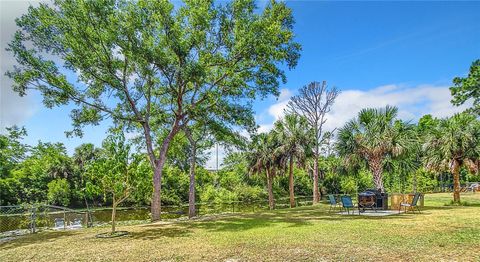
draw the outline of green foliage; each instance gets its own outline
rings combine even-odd
[[[294,186],[295,190],[295,194],[299,196],[310,196],[313,194],[313,190],[312,186],[313,180],[306,170],[302,168],[294,167],[294,174],[295,184]],[[285,176],[285,179],[287,179],[287,176]]]
[[[187,171],[183,171],[177,167],[168,165],[164,170],[165,173],[163,181],[162,202],[167,205],[178,205],[184,203],[188,201],[188,194],[189,180]]]
[[[295,114],[287,114],[283,119],[276,121],[272,134],[278,141],[279,145],[276,149],[279,155],[283,158],[284,166],[290,158],[294,158],[294,163],[301,165],[305,160],[307,156],[311,156],[312,150],[310,145],[314,143],[313,136],[313,131],[309,128],[308,123],[305,117],[301,117]]]
[[[21,128],[15,126],[6,129],[7,133],[6,135],[0,135],[0,179],[8,177],[13,168],[20,162],[25,158],[26,152],[28,148],[26,145],[22,144],[20,140],[27,135],[25,128]]]
[[[372,174],[369,170],[364,168],[359,171],[356,177],[356,179],[358,191],[365,191],[363,190],[374,188],[374,184],[372,178]]]
[[[460,202],[460,174],[462,166],[472,172],[478,172],[480,165],[480,121],[474,116],[467,113],[460,113],[448,118],[440,120],[437,126],[431,130],[426,137],[424,147],[424,162],[427,169],[433,171],[440,172],[447,171],[452,174],[454,183],[454,201]]]
[[[129,97],[150,99],[139,94],[148,93],[154,101],[168,104],[180,95],[185,97],[184,104],[171,104],[194,115],[198,110],[209,108],[215,103],[215,107],[225,109],[217,115],[225,119],[231,117],[241,121],[242,112],[250,115],[248,108],[229,98],[254,97],[256,93],[263,96],[277,92],[278,79],[285,81],[285,75],[277,64],[283,62],[290,67],[295,66],[299,56],[300,45],[293,41],[293,20],[290,9],[283,3],[271,2],[260,14],[256,14],[254,1],[236,1],[220,6],[211,1],[194,2],[188,1],[177,9],[169,1],[145,1],[133,2],[123,1],[89,2],[56,1],[53,5],[42,4],[35,8],[29,8],[29,12],[17,20],[19,30],[8,47],[15,55],[20,68],[8,73],[15,81],[15,90],[23,94],[27,88],[37,88],[44,96],[44,104],[49,107],[61,105],[74,101],[80,106],[71,112],[76,134],[81,134],[80,128],[86,124],[95,124],[103,119],[103,113],[107,113],[117,121],[140,121],[139,113],[146,117],[144,109],[138,107],[138,114],[129,103]],[[76,72],[80,81],[89,87],[87,92],[81,92],[83,86],[71,81],[62,73],[68,70]],[[155,118],[162,121],[174,116],[163,110],[164,104],[155,104],[151,109],[159,113]],[[116,93],[117,105],[110,108],[101,96],[112,91]],[[40,54],[46,53],[57,59],[49,60]],[[146,103],[137,102],[137,106],[150,106]],[[224,113],[237,111],[231,116]],[[27,48],[32,43],[32,49]],[[191,96],[193,90],[196,95]]]
[[[386,162],[390,159],[400,158],[413,148],[417,139],[412,126],[397,119],[398,108],[388,106],[380,109],[369,108],[361,110],[356,118],[348,122],[339,130],[336,148],[340,156],[342,156],[346,165],[352,167],[368,167],[372,173],[376,188],[383,190],[383,174]],[[409,163],[406,158],[400,163]]]
[[[47,184],[48,190],[47,197],[49,202],[53,204],[57,204],[65,206],[68,206],[70,202],[70,186],[67,180],[63,178],[61,179],[57,179],[53,180]]]
[[[20,184],[17,179],[13,178],[13,170],[25,159],[28,146],[21,143],[21,139],[28,134],[25,129],[14,126],[6,129],[7,133],[4,135],[0,134],[0,205],[7,205],[16,203],[18,200],[17,192],[20,187]]]
[[[350,176],[345,176],[340,182],[340,183],[342,189],[342,193],[347,194],[352,194],[358,192],[358,187],[354,178]]]
[[[407,182],[408,185],[414,185],[415,182],[417,187],[416,191],[419,192],[432,192],[438,185],[439,187],[439,183],[437,179],[436,180],[437,176],[434,172],[429,171],[424,168],[419,168],[410,176],[408,181]],[[407,188],[407,191],[413,191],[413,189],[409,190]]]
[[[471,169],[476,169],[476,162],[479,158],[480,153],[479,149],[480,139],[480,123],[475,116],[465,113],[460,113],[448,118],[440,120],[438,125],[433,128],[428,134],[425,141],[424,148],[425,155],[424,160],[427,168],[436,171],[451,171],[451,162],[454,160],[459,162],[459,164]]]
[[[453,104],[458,106],[466,103],[471,100],[472,104],[470,111],[474,112],[480,116],[480,58],[472,63],[467,77],[454,77],[453,82],[454,86],[450,87],[450,90],[453,97],[452,102]]]
[[[123,134],[117,134],[111,135],[104,140],[100,154],[97,160],[89,164],[86,169],[86,174],[88,178],[87,187],[87,192],[91,197],[95,197],[96,195],[103,194],[104,201],[112,201],[114,206],[124,201],[129,197],[131,193],[145,187],[144,184],[148,176],[148,172],[138,172],[141,161],[146,161],[145,155],[136,155],[131,153],[130,145],[125,140]]]

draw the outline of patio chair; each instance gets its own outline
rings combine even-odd
[[[412,212],[415,213],[415,209],[417,209],[417,210],[420,214],[421,212],[418,205],[418,201],[421,195],[420,193],[415,193],[414,197],[411,203],[404,202],[400,203],[399,210],[399,214],[400,212],[402,207],[406,208],[405,209],[405,213],[407,213],[408,208],[411,208]]]
[[[73,221],[72,223],[71,221],[70,228],[82,228],[82,222],[81,224],[82,220],[80,218],[75,218]]]
[[[54,223],[54,229],[64,229],[65,227],[65,222],[63,218],[55,218]]]
[[[330,194],[329,193],[328,198],[330,206],[329,211],[330,213],[333,209],[334,212],[337,207],[340,209],[341,209],[340,203],[338,203],[334,195]]]
[[[345,196],[341,196],[341,199],[342,207],[347,210],[347,214],[349,214],[350,209],[352,209],[352,214],[354,214],[354,210],[355,206],[353,203],[352,198],[350,196],[344,195]]]

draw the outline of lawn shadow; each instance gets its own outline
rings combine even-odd
[[[59,239],[69,237],[77,234],[78,231],[69,230],[67,231],[46,231],[40,232],[33,234],[29,234],[16,237],[14,239],[0,243],[0,249],[14,248],[24,246],[41,243],[49,242],[53,242]]]
[[[254,213],[247,213],[227,214],[216,216],[207,216],[198,218],[193,220],[171,221],[165,223],[147,224],[137,226],[137,229],[129,232],[128,238],[134,239],[151,240],[161,238],[179,238],[191,236],[197,230],[203,230],[209,232],[238,232],[271,227],[282,223],[281,227],[308,227],[320,221],[331,222],[346,222],[354,220],[359,221],[400,220],[411,220],[418,216],[433,214],[436,210],[453,210],[462,207],[448,206],[429,206],[421,208],[421,214],[411,212],[395,214],[384,216],[346,215],[339,214],[337,212],[329,212],[328,205],[324,204],[313,206],[307,206],[269,211],[265,211]],[[0,243],[0,248],[8,248],[28,245],[48,241],[54,241],[60,238],[68,237],[78,233],[74,231],[47,231],[20,237],[4,243]]]
[[[354,215],[350,216],[329,213],[322,207],[306,207],[283,210],[277,210],[258,213],[240,214],[234,214],[218,217],[211,218],[205,217],[193,220],[177,221],[170,223],[163,223],[143,225],[141,231],[132,232],[129,237],[134,239],[151,240],[158,239],[163,237],[174,238],[178,238],[187,237],[193,234],[198,230],[208,232],[240,232],[271,227],[281,224],[281,227],[299,227],[310,226],[319,221],[327,221],[332,222],[358,220],[365,220],[402,219],[412,219],[414,216],[399,214],[401,215],[393,215],[389,217],[370,217]]]
[[[188,227],[181,223],[172,225],[157,224],[153,224],[146,226],[142,227],[142,231],[131,232],[128,238],[147,240],[151,240],[166,237],[170,238],[185,237],[189,236],[192,232],[188,228]]]

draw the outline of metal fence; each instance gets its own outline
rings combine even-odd
[[[435,186],[425,188],[424,192],[431,193],[449,192],[453,192],[453,183],[443,183],[443,184]],[[480,192],[480,182],[465,182],[467,183],[460,184],[460,191],[463,192]]]
[[[85,227],[91,225],[91,219],[88,212],[79,211],[63,207],[41,204],[27,204],[29,205],[0,206],[0,238],[21,235],[29,233],[33,233],[47,229],[63,229],[61,230]]]

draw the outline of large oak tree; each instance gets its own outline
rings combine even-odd
[[[96,125],[108,118],[117,126],[141,133],[153,172],[152,220],[160,220],[161,190],[162,172],[170,142],[188,121],[200,112],[214,112],[219,121],[225,118],[234,119],[230,123],[239,123],[252,115],[250,101],[255,98],[278,93],[279,80],[286,81],[282,64],[290,68],[295,66],[299,57],[300,46],[293,41],[293,18],[290,10],[285,4],[273,1],[263,10],[257,10],[253,0],[238,0],[224,4],[216,4],[212,1],[186,1],[176,6],[166,0],[152,1],[145,0],[131,1],[114,0],[98,1],[72,1],[56,0],[52,5],[44,4],[29,8],[28,13],[17,19],[18,30],[9,46],[17,61],[17,66],[7,74],[15,81],[13,88],[22,95],[26,95],[28,89],[37,89],[43,96],[46,107],[71,105],[75,107],[71,112],[73,127],[70,135],[82,135],[82,127],[91,124]]]

